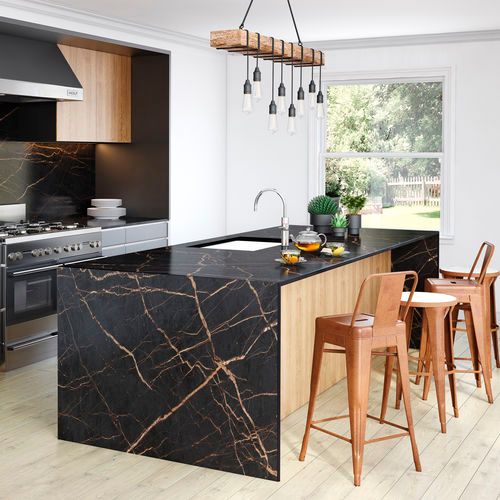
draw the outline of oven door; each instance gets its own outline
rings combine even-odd
[[[57,269],[60,265],[50,265],[42,268],[14,271],[8,271],[7,275],[6,306],[6,320],[7,328],[22,323],[34,323],[39,322],[43,323],[44,318],[57,315]]]

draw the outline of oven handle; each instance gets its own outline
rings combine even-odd
[[[50,334],[50,335],[30,341],[25,342],[7,347],[8,352],[9,351],[14,351],[30,347],[37,344],[50,340],[58,336],[58,335],[59,334],[55,333]]]
[[[38,268],[32,269],[13,272],[10,274],[13,276],[18,276],[32,274],[39,272],[53,270],[63,266],[60,264]]]

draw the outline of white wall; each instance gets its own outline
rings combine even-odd
[[[441,247],[441,260],[444,265],[469,264],[481,240],[487,239],[500,245],[500,226],[498,222],[500,191],[500,156],[497,151],[500,135],[500,66],[495,62],[500,54],[500,41],[482,42],[334,50],[328,51],[326,71],[338,73],[389,70],[405,70],[418,68],[451,67],[455,75],[455,138],[453,171],[455,180],[453,189],[455,229],[453,241],[443,241]],[[257,218],[252,214],[251,201],[255,193],[263,185],[273,185],[282,190],[291,206],[291,223],[304,223],[308,190],[307,179],[307,162],[308,140],[306,130],[291,138],[282,130],[277,137],[270,137],[265,130],[265,106],[270,98],[266,96],[264,105],[250,117],[244,116],[240,109],[241,91],[244,75],[243,58],[231,57],[229,61],[229,93],[230,97],[228,151],[228,230],[232,232],[249,228],[276,225],[279,221],[276,207],[263,207]],[[269,83],[269,62],[263,65],[263,81]]]
[[[171,54],[171,123],[170,142],[171,148],[170,179],[171,193],[170,240],[172,244],[225,234],[226,230],[226,98],[226,56],[208,47],[198,46],[197,42],[186,37],[186,41],[173,39],[166,34],[140,28],[134,25],[128,25],[60,9],[32,5],[29,1],[19,0],[16,7],[2,7],[1,12],[2,17],[73,31],[161,50],[168,50]]]

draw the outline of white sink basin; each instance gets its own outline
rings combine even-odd
[[[240,251],[256,251],[265,249],[273,247],[277,247],[282,244],[278,242],[259,241],[235,240],[233,241],[211,244],[201,247],[202,248],[225,250]]]

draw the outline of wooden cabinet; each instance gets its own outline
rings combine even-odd
[[[131,141],[131,57],[63,45],[58,46],[82,85],[84,90],[84,100],[79,102],[57,102],[57,141],[86,142],[100,142],[126,143]]]

